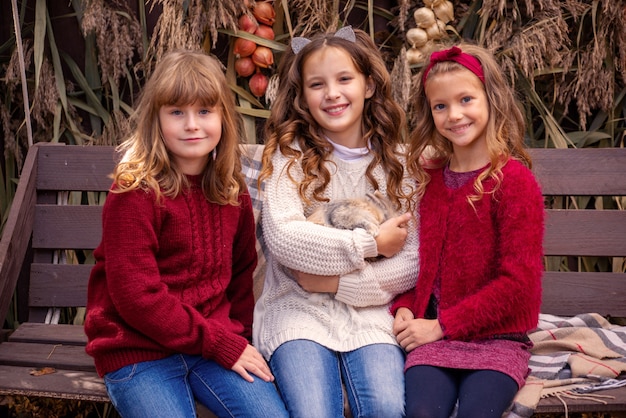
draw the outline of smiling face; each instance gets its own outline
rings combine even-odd
[[[459,69],[453,71],[436,74],[428,78],[425,87],[425,92],[429,102],[431,112],[435,126],[438,132],[452,143],[454,154],[470,156],[488,155],[486,134],[489,117],[488,100],[482,83],[479,78],[467,69]]]
[[[365,147],[362,131],[362,119],[365,100],[373,96],[375,84],[357,69],[348,53],[342,49],[333,47],[325,47],[310,54],[303,63],[302,75],[303,79],[303,97],[312,116],[320,126],[324,134],[334,142],[350,148]]]
[[[195,104],[182,106],[168,105],[162,106],[159,111],[159,124],[165,144],[177,166],[187,175],[196,175],[202,172],[209,160],[209,155],[220,141],[222,130],[222,116],[219,109]]]

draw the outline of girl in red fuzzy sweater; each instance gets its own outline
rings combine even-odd
[[[543,200],[540,189],[530,170],[530,158],[523,148],[524,120],[500,68],[490,53],[474,45],[463,45],[432,53],[416,95],[417,123],[413,132],[407,162],[409,171],[418,179],[420,235],[420,270],[415,289],[398,297],[391,308],[395,316],[394,331],[400,344],[408,352],[405,367],[406,409],[408,417],[449,417],[458,403],[457,417],[501,417],[524,382],[528,369],[530,343],[525,334],[537,324],[541,298],[543,218]],[[422,156],[427,154],[429,158],[427,165]]]
[[[88,340],[86,351],[94,358],[97,371],[103,378],[112,403],[123,417],[196,417],[196,400],[218,416],[259,417],[288,416],[273,382],[273,377],[263,357],[250,343],[253,308],[252,274],[257,262],[255,246],[255,226],[250,198],[241,172],[239,148],[240,125],[234,102],[219,62],[204,53],[181,51],[168,54],[159,62],[144,88],[137,108],[135,132],[120,146],[123,156],[113,174],[114,182],[103,209],[103,234],[101,243],[94,253],[96,263],[89,278],[86,329]]]

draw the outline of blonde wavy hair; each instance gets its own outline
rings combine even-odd
[[[495,179],[496,187],[490,193],[496,191],[502,179],[502,168],[511,157],[517,159],[531,169],[532,164],[531,159],[524,146],[525,122],[523,114],[516,101],[514,92],[493,55],[485,49],[472,44],[462,43],[457,45],[462,51],[477,58],[481,63],[485,79],[483,84],[488,102],[489,116],[486,135],[490,162],[490,167],[479,175],[474,182],[474,194],[467,198],[470,204],[481,199],[485,193],[483,183],[487,178]],[[410,174],[417,179],[418,185],[416,192],[418,198],[422,196],[431,176],[425,171],[424,158],[428,159],[428,167],[441,167],[448,164],[453,152],[452,144],[437,131],[432,116],[429,101],[425,93],[425,85],[431,77],[444,73],[458,71],[465,68],[461,64],[451,61],[437,62],[429,72],[426,80],[422,83],[422,74],[418,75],[420,82],[413,96],[414,128],[411,132],[407,156],[407,168]]]
[[[218,110],[222,117],[222,135],[216,147],[216,160],[210,159],[202,174],[201,187],[208,201],[219,204],[238,205],[238,195],[247,189],[241,170],[241,151],[239,146],[242,136],[241,118],[235,109],[235,102],[224,75],[221,64],[217,59],[198,51],[175,51],[167,54],[157,63],[154,71],[144,86],[133,117],[134,132],[117,147],[123,155],[112,176],[117,188],[112,192],[121,193],[137,189],[151,190],[159,201],[165,196],[172,198],[177,196],[189,185],[186,177],[173,161],[163,140],[158,117],[160,108],[167,105],[181,106],[195,103]]]
[[[374,189],[380,189],[372,173],[377,164],[381,164],[387,175],[387,195],[398,208],[408,197],[402,188],[404,169],[398,149],[405,137],[405,113],[392,98],[390,77],[380,53],[371,38],[363,31],[354,29],[356,40],[352,42],[332,33],[319,33],[296,54],[290,48],[286,51],[279,66],[279,84],[277,96],[273,102],[271,114],[265,126],[266,138],[263,156],[263,168],[259,178],[259,183],[273,173],[272,156],[277,150],[290,159],[287,169],[288,176],[294,164],[301,163],[305,177],[298,183],[290,176],[298,186],[299,195],[306,204],[311,203],[307,191],[316,201],[327,201],[323,194],[330,181],[331,174],[325,164],[332,152],[332,145],[321,135],[321,129],[311,114],[304,99],[302,72],[304,63],[312,53],[326,47],[342,49],[351,57],[356,69],[376,84],[373,96],[365,101],[363,116],[363,129],[365,142],[369,145],[374,158],[367,168],[365,175]]]

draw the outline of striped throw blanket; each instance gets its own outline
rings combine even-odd
[[[242,146],[242,172],[245,177],[252,203],[256,226],[256,235],[257,239],[256,246],[258,258],[258,263],[254,275],[254,289],[255,299],[259,297],[263,287],[266,264],[265,253],[265,245],[260,222],[262,205],[262,190],[259,190],[258,183],[258,177],[262,167],[262,155],[264,146],[257,144],[246,144]]]
[[[613,325],[599,314],[591,313],[567,318],[541,314],[537,328],[528,334],[534,344],[529,366],[530,372],[525,385],[517,394],[512,408],[507,418],[530,417],[541,398],[555,396],[565,402],[568,397],[584,396],[591,400],[594,392],[613,387],[626,386],[626,380],[617,380],[618,376],[626,372],[626,327]]]

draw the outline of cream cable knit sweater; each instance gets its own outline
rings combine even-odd
[[[264,238],[268,249],[267,260],[268,264],[263,291],[255,306],[253,332],[253,343],[267,359],[283,342],[299,339],[311,340],[337,351],[349,351],[374,343],[397,344],[392,328],[393,319],[388,309],[393,297],[415,286],[418,269],[418,239],[415,220],[410,221],[408,238],[402,251],[391,258],[370,262],[363,259],[377,255],[376,241],[362,229],[352,231],[333,229],[306,221],[306,217],[315,209],[315,205],[306,207],[298,195],[296,187],[286,174],[287,158],[277,152],[273,158],[274,174],[266,181],[261,219]],[[364,175],[367,166],[373,158],[370,154],[361,159],[348,162],[335,158],[329,166],[332,176],[325,195],[332,200],[347,197],[363,196],[372,190]],[[337,294],[308,293],[299,286],[290,273],[291,269],[321,275],[341,275]],[[374,173],[382,192],[386,193],[385,172],[378,166]],[[303,174],[299,167],[292,170],[292,176],[299,180]],[[406,177],[405,185],[412,184],[412,180]]]

